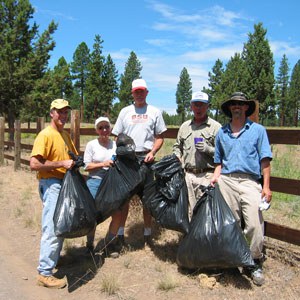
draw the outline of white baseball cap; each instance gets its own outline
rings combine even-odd
[[[132,83],[132,91],[139,90],[137,89],[147,90],[147,85],[144,79],[135,79]]]
[[[193,92],[191,102],[198,102],[209,103],[208,96],[206,93],[199,91],[194,93]]]
[[[100,117],[96,119],[95,124],[95,129],[97,129],[97,125],[101,122],[106,122],[110,124],[108,125],[111,125],[109,119],[106,117]]]

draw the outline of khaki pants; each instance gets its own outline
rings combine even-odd
[[[243,218],[245,223],[244,233],[250,245],[251,254],[254,259],[258,259],[262,257],[263,242],[264,236],[264,224],[262,214],[258,207],[261,200],[261,195],[262,187],[258,182],[252,179],[250,175],[245,174],[233,173],[234,174],[222,175],[219,177],[218,182],[222,195],[232,211],[234,216],[241,225],[241,218]]]
[[[185,177],[188,191],[189,207],[189,215],[190,219],[191,219],[193,212],[193,210],[197,202],[203,194],[203,193],[200,188],[201,184],[203,186],[208,186],[210,183],[213,176],[213,170],[212,172],[208,172],[196,174],[188,172],[187,171]]]

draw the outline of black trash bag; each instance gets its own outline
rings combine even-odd
[[[142,183],[142,178],[140,172],[140,166],[134,152],[134,158],[132,155],[132,147],[127,147],[123,142],[118,144],[117,149],[116,148],[118,154],[118,147],[123,147],[122,150],[124,155],[117,154],[116,159],[113,166],[109,168],[100,185],[95,197],[95,202],[97,213],[97,223],[101,223],[109,217],[136,193],[138,186]],[[128,151],[126,153],[126,146]]]
[[[158,163],[153,164],[151,168],[155,173],[157,175],[161,177],[169,179],[173,175],[179,171],[183,170],[182,169],[181,164],[179,160],[175,154],[171,154],[173,155],[167,155],[162,158]]]
[[[116,142],[117,150],[116,148],[116,153],[119,157],[121,159],[129,159],[134,160],[136,159],[135,150],[135,144],[132,138],[125,134],[122,133],[118,135]]]
[[[84,236],[96,226],[96,210],[94,200],[88,188],[84,179],[75,163],[75,167],[67,171],[64,177],[58,198],[53,218],[54,224],[54,229],[56,236],[66,238],[72,238]]]
[[[177,264],[181,267],[192,269],[231,268],[245,266],[254,266],[254,262],[251,255],[250,249],[244,236],[243,232],[224,199],[219,189],[218,185],[215,188],[209,186],[197,203],[194,209],[189,232],[179,244],[177,255]]]
[[[188,201],[188,193],[183,171],[179,159],[174,155],[167,155],[158,162],[154,164],[151,168],[154,171],[156,178],[155,182],[150,183],[147,194],[147,198],[151,199],[148,208],[151,214],[160,225],[164,228],[181,232],[185,234],[189,232]]]

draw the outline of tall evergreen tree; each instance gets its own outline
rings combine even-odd
[[[212,70],[213,71],[208,73],[208,84],[209,88],[203,90],[209,95],[210,101],[210,108],[215,111],[215,118],[218,120],[219,113],[221,105],[221,104],[225,98],[224,97],[223,89],[222,84],[222,77],[224,73],[223,62],[219,59],[218,58],[213,67]]]
[[[262,22],[254,25],[254,33],[249,33],[247,43],[245,43],[242,54],[242,57],[245,62],[245,67],[247,68],[246,79],[248,89],[246,93],[250,98],[258,100],[260,105],[260,118],[262,124],[266,117],[267,119],[271,107],[274,107],[275,100],[273,91],[275,82],[274,73],[274,64],[273,55],[271,51],[269,43],[266,37],[267,30],[263,28]]]
[[[103,113],[102,108],[105,104],[105,101],[103,91],[103,74],[104,70],[105,58],[102,54],[102,50],[103,46],[102,45],[103,41],[100,36],[96,34],[93,46],[93,50],[91,54],[91,57],[89,65],[89,74],[87,78],[86,85],[86,93],[87,97],[86,102],[85,116],[86,116],[88,120],[95,119]]]
[[[70,70],[69,66],[64,57],[61,57],[58,61],[58,63],[54,68],[52,75],[52,87],[55,98],[58,98],[71,99],[73,92],[72,78],[71,77]]]
[[[176,98],[177,108],[177,112],[181,117],[181,122],[183,123],[186,119],[186,115],[190,107],[190,103],[192,96],[192,85],[190,77],[186,68],[184,67],[182,71],[181,72],[179,82],[177,85]]]
[[[73,61],[71,64],[71,70],[72,76],[75,81],[74,86],[75,88],[78,92],[80,96],[80,114],[82,119],[83,119],[84,113],[84,100],[86,84],[87,79],[88,75],[88,68],[90,61],[90,51],[88,47],[85,42],[83,42],[79,44],[79,45],[76,49],[73,55]]]
[[[7,116],[9,128],[13,128],[15,119],[20,116],[20,112],[25,105],[25,101],[32,90],[36,81],[44,75],[48,63],[49,53],[55,46],[52,35],[58,26],[52,21],[42,35],[38,36],[38,25],[34,22],[30,26],[30,22],[33,17],[34,9],[28,0],[20,0],[18,1],[8,0],[0,2],[0,62],[0,84],[1,114]],[[13,139],[12,134],[9,139]]]
[[[288,122],[289,116],[290,107],[289,104],[288,92],[289,76],[289,69],[288,60],[285,54],[284,54],[282,59],[280,63],[279,71],[276,82],[276,94],[277,102],[279,106],[280,126],[286,126]]]
[[[132,81],[136,79],[141,77],[140,75],[142,68],[141,62],[138,59],[135,53],[132,51],[125,65],[125,69],[123,74],[121,74],[120,81],[120,87],[118,95],[118,97],[120,101],[116,106],[116,110],[119,110],[118,111],[122,108],[132,103],[133,102],[133,98],[131,92],[131,87]]]
[[[108,55],[106,59],[106,61],[104,65],[103,80],[103,91],[105,102],[103,107],[102,108],[104,114],[113,118],[111,121],[116,117],[112,112],[112,104],[114,99],[116,98],[118,90],[118,72],[112,59],[110,55]]]
[[[292,111],[293,119],[293,124],[291,125],[298,127],[300,108],[300,61],[299,59],[293,68],[291,77],[289,94],[290,102],[290,110]]]

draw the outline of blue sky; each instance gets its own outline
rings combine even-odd
[[[88,0],[84,1],[64,0],[30,0],[35,9],[34,19],[40,27],[40,31],[44,30],[52,20],[58,23],[58,28],[54,35],[56,46],[52,53],[49,65],[52,69],[62,55],[70,63],[75,49],[81,42],[85,42],[92,51],[95,35],[99,34],[103,41],[103,55],[110,54],[120,74],[124,72],[125,64],[131,51],[135,52],[143,67],[141,75],[147,82],[149,91],[147,102],[169,113],[175,113],[176,107],[176,99],[175,95],[181,71],[185,66],[191,78],[193,86],[193,91],[201,90],[203,86],[208,87],[208,74],[217,59],[223,60],[224,65],[237,52],[241,52],[243,45],[248,39],[248,33],[254,31],[254,25],[261,21],[267,30],[267,35],[275,61],[275,77],[283,54],[287,56],[291,70],[300,58],[300,37],[299,33],[300,23],[300,2],[296,0],[279,1],[269,0],[239,0],[217,1],[199,0],[190,1],[168,0],[161,1],[145,0]]]

